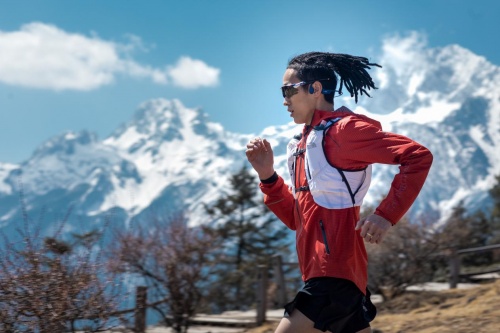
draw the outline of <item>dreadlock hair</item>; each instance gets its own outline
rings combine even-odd
[[[350,92],[351,97],[355,97],[356,104],[358,100],[358,94],[370,96],[366,90],[377,89],[371,77],[367,71],[372,66],[383,67],[375,63],[370,63],[367,58],[349,55],[323,52],[309,52],[293,57],[288,63],[288,69],[294,69],[297,73],[297,77],[302,81],[320,81],[325,89],[333,91],[332,93],[324,94],[324,97],[327,102],[332,103],[337,86],[338,78],[340,79],[340,85],[337,93],[342,94],[342,88],[345,87]]]

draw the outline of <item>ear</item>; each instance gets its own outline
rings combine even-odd
[[[309,93],[312,94],[318,93],[321,94],[322,89],[322,85],[319,81],[315,81],[314,83],[310,85],[309,89]]]

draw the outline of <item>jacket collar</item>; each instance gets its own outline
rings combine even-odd
[[[344,106],[342,106],[337,109],[332,111],[319,110],[315,110],[313,116],[313,118],[310,125],[305,125],[303,129],[303,133],[306,134],[305,133],[309,132],[310,128],[319,125],[323,120],[338,117],[343,117],[348,115],[352,115],[353,113],[350,109]]]

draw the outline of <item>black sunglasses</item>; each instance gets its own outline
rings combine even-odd
[[[289,98],[298,93],[298,87],[315,82],[313,81],[300,81],[302,82],[297,82],[299,83],[285,85],[281,87],[282,92],[282,96],[285,98]]]
[[[289,98],[298,93],[298,87],[316,82],[317,81],[327,81],[330,79],[318,79],[320,80],[307,81],[303,81],[296,83],[292,84],[288,84],[281,87],[282,93],[283,98]],[[330,94],[336,91],[332,90],[323,89],[322,92],[324,94]]]

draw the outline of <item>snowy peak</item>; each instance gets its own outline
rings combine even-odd
[[[18,174],[22,179],[27,196],[41,195],[57,188],[70,189],[82,184],[95,183],[104,175],[108,175],[114,173],[122,175],[124,171],[131,169],[113,148],[102,144],[95,135],[86,131],[77,133],[69,132],[50,139],[40,146],[29,160],[22,164]]]
[[[108,138],[105,142],[112,144],[126,150],[130,153],[134,153],[138,149],[143,147],[146,142],[153,142],[157,143],[165,141],[183,140],[181,130],[183,126],[182,115],[178,110],[181,106],[179,102],[160,99],[156,99],[144,103],[140,106],[132,121],[124,125]]]
[[[104,142],[126,152],[130,155],[134,155],[138,153],[149,153],[155,155],[164,146],[172,146],[175,152],[182,148],[190,151],[193,149],[198,150],[202,148],[204,141],[207,145],[207,139],[216,140],[221,140],[232,134],[224,132],[223,128],[218,124],[209,122],[207,115],[197,109],[191,109],[186,107],[178,100],[155,99],[144,103],[140,106],[132,121],[123,126],[107,139]]]
[[[491,87],[492,82],[500,73],[499,68],[490,63],[484,57],[479,56],[464,48],[458,45],[452,45],[437,50],[433,56],[429,59],[429,63],[435,59],[434,77],[438,77],[442,79],[441,83],[449,82],[442,87],[448,87],[448,91],[452,93],[452,97],[459,97],[459,95],[476,94],[483,86]],[[449,72],[449,77],[447,77],[446,72]],[[434,88],[440,88],[435,86],[430,86]]]
[[[146,136],[151,139],[169,141],[176,140],[183,140],[180,130],[185,126],[185,119],[182,117],[189,119],[193,111],[189,109],[184,108],[178,100],[170,101],[163,99],[155,99],[142,104],[135,115],[134,119],[127,127],[134,127],[138,133]]]
[[[123,208],[136,214],[147,208],[151,203],[165,196],[165,192],[187,194],[184,200],[195,205],[200,203],[192,200],[212,196],[223,187],[228,176],[244,163],[243,152],[246,136],[225,132],[221,125],[209,122],[207,115],[196,109],[187,108],[178,100],[155,99],[142,104],[136,114],[133,120],[123,126],[102,143],[119,152],[120,156],[134,165],[141,180],[140,183],[127,183],[122,186],[117,184],[113,186],[118,189],[113,194],[113,202]],[[130,193],[134,193],[134,200],[130,201]],[[112,202],[111,198],[106,198],[106,202]]]
[[[42,144],[35,150],[31,159],[35,159],[49,155],[71,155],[75,153],[79,146],[86,146],[91,145],[97,142],[97,138],[96,135],[87,131],[82,131],[77,133],[71,132],[67,132],[61,135],[56,136],[48,140]]]
[[[13,190],[12,186],[7,182],[6,181],[13,170],[15,170],[19,168],[19,166],[14,164],[4,163],[0,163],[0,193],[11,194],[12,194]]]
[[[440,212],[441,221],[446,218],[448,212],[462,200],[473,210],[484,206],[488,196],[487,190],[494,184],[494,176],[500,174],[500,90],[496,87],[500,79],[500,68],[492,64],[485,59],[456,44],[440,48],[427,48],[425,37],[416,33],[403,38],[397,37],[386,40],[383,49],[384,53],[382,58],[383,71],[378,72],[379,79],[382,83],[379,91],[374,92],[374,98],[366,101],[356,111],[369,114],[366,110],[376,113],[371,115],[382,122],[384,129],[406,135],[426,145],[434,153],[434,162],[427,181],[416,205],[419,210]],[[423,202],[424,197],[428,199],[428,203]]]
[[[443,121],[449,115],[460,108],[462,103],[471,98],[483,97],[491,99],[499,96],[499,91],[496,87],[496,83],[500,81],[500,69],[481,57],[458,45],[452,45],[440,48],[428,48],[425,36],[415,32],[405,37],[395,36],[386,39],[383,45],[380,63],[384,68],[375,70],[374,80],[380,89],[373,92],[373,99],[362,99],[360,106],[376,114],[386,115],[393,113],[392,119],[397,119],[401,122],[414,122],[424,124],[429,124]]]
[[[483,80],[491,79],[499,74],[499,69],[485,59],[458,45],[451,45],[439,48],[428,48],[426,37],[415,32],[405,37],[395,36],[384,41],[382,48],[381,64],[384,68],[378,71],[378,81],[381,89],[393,89],[396,85],[405,92],[405,97],[410,97],[418,93],[436,92],[442,95],[450,95],[452,99],[465,91],[469,94],[487,82]]]

